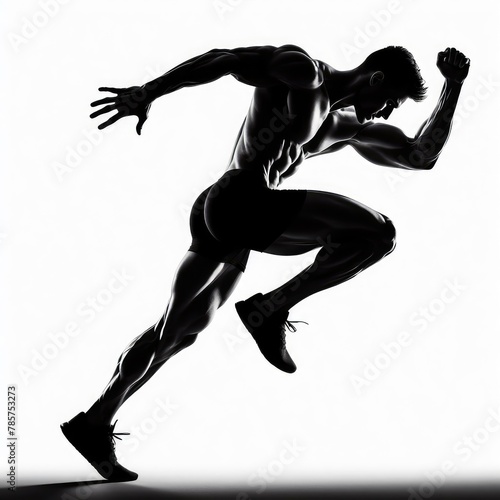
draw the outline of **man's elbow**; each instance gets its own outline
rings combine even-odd
[[[437,161],[437,156],[436,158],[427,160],[423,165],[421,169],[424,170],[430,170],[433,168]]]
[[[408,170],[431,170],[434,166],[438,159],[429,160],[431,159],[416,159],[412,158],[408,159],[409,158],[402,159],[400,158],[397,165],[401,168]]]
[[[416,168],[420,170],[430,170],[433,168],[437,161],[438,157],[438,155],[434,156],[423,156],[418,160]]]
[[[429,155],[429,151],[425,152],[421,149],[417,147],[411,147],[405,154],[400,156],[399,159],[403,168],[413,170],[431,170],[436,163],[439,155]]]

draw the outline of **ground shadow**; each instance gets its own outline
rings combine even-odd
[[[58,483],[18,487],[14,492],[0,489],[0,498],[9,498],[19,500],[43,500],[47,499],[82,500],[109,500],[186,500],[190,499],[211,500],[315,500],[319,499],[340,500],[354,500],[358,499],[375,500],[481,500],[500,499],[500,483],[490,484],[458,484],[433,488],[429,487],[422,489],[421,485],[403,485],[366,485],[362,486],[352,485],[325,487],[304,487],[274,488],[270,486],[260,493],[250,490],[247,485],[237,485],[218,489],[212,486],[205,488],[201,487],[157,485],[153,486],[142,485],[138,482],[111,482],[104,480]]]

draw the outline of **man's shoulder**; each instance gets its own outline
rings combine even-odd
[[[307,56],[310,57],[308,53],[302,48],[296,45],[292,44],[285,44],[279,46],[269,45],[247,46],[230,49],[232,53],[236,54],[245,53],[256,53],[269,55],[273,55],[278,54],[284,52],[298,52]]]
[[[292,44],[285,44],[275,48],[275,50],[279,52],[284,51],[288,51],[299,52],[308,56],[310,55],[302,48],[296,45]]]

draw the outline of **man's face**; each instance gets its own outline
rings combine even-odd
[[[382,118],[387,119],[394,109],[398,108],[406,99],[405,97],[398,97],[398,92],[394,89],[386,87],[382,84],[364,87],[359,91],[353,104],[356,112],[357,120],[361,123],[377,118]]]

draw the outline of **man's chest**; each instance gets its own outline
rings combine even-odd
[[[292,117],[290,131],[291,139],[301,145],[303,145],[311,140],[316,136],[328,117],[330,102],[325,89],[322,86],[318,88],[310,90],[298,89],[290,89],[287,96],[286,103],[290,116]]]

